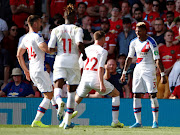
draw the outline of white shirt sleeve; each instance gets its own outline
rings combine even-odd
[[[20,43],[18,48],[21,48],[26,49],[26,47],[23,41],[25,40],[22,39],[21,43]]]
[[[157,44],[155,40],[151,38],[154,42],[150,42],[150,46],[153,56],[154,61],[155,60],[160,59],[158,48]]]
[[[77,31],[75,37],[75,41],[76,45],[78,42],[82,42],[83,44],[83,38],[84,36],[82,28],[78,27],[77,26]]]
[[[104,49],[102,54],[101,55],[99,63],[99,67],[104,67],[108,54],[108,52]]]
[[[135,54],[135,52],[134,43],[136,42],[132,41],[134,42],[130,42],[129,49],[128,57],[133,58]]]
[[[49,42],[48,43],[48,47],[51,48],[55,48],[57,40],[56,35],[56,29],[53,29],[51,33]]]
[[[38,46],[45,41],[44,40],[44,39],[42,35],[41,34],[37,34],[37,36],[35,42],[36,42]]]

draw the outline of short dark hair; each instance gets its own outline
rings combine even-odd
[[[143,13],[143,9],[141,8],[137,8],[134,10],[134,14],[136,11],[141,11],[139,12]]]
[[[164,25],[164,20],[160,17],[158,17],[154,20],[157,21],[161,20],[163,23]]]
[[[174,12],[170,11],[169,11],[165,14],[168,15],[169,14],[174,16]]]
[[[41,19],[40,16],[36,15],[30,15],[27,20],[28,24],[28,25],[32,26],[34,23],[35,22],[40,19]]]
[[[78,4],[78,8],[80,5],[84,5],[87,10],[87,4],[83,2],[81,2]]]
[[[127,18],[123,18],[123,24],[131,24],[131,19],[126,17]]]
[[[105,32],[101,31],[96,31],[94,34],[94,38],[95,40],[99,40],[104,37],[105,37]]]
[[[153,4],[153,0],[145,0],[145,3],[148,4]]]
[[[170,29],[166,31],[164,35],[165,36],[167,32],[169,32],[173,34],[174,36],[174,32]]]

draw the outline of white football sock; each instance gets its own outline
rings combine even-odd
[[[58,106],[55,100],[54,101],[54,96],[51,100],[52,107],[53,105],[57,111],[58,107]]]
[[[68,92],[67,95],[68,93],[67,105],[67,109],[65,117],[65,124],[70,125],[71,123],[71,119],[73,111],[74,112],[75,98],[75,93],[77,92]]]
[[[39,121],[40,121],[43,116],[45,112],[49,107],[50,101],[50,99],[46,98],[44,98],[38,108],[36,116],[34,120]]]
[[[159,108],[159,104],[157,98],[157,97],[149,99],[151,100],[151,104],[153,117],[153,123],[156,121],[158,124],[158,118]]]
[[[58,108],[62,107],[60,106],[62,101],[62,96],[61,98],[62,93],[62,89],[60,88],[55,88],[54,91],[54,96],[55,100],[58,105]]]
[[[114,120],[111,120],[115,123],[118,123],[119,122],[118,118],[119,116],[119,112],[120,100],[120,96],[116,96],[118,97],[112,97],[112,119]]]
[[[134,114],[136,121],[136,123],[142,124],[141,119],[141,109],[142,107],[141,102],[141,98],[133,98],[133,104]]]

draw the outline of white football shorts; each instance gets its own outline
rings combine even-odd
[[[37,72],[30,72],[30,75],[31,79],[35,85],[36,87],[37,85],[37,87],[41,93],[51,92],[53,91],[52,87],[52,83],[51,82],[49,73],[46,71],[41,71]]]
[[[66,68],[60,67],[56,67],[53,72],[53,80],[54,82],[59,79],[65,79],[66,82],[67,80],[67,84],[72,85],[77,85],[79,84],[81,75],[80,74],[80,69]]]
[[[100,91],[100,83],[97,81],[88,82],[86,81],[81,80],[81,81],[76,91],[77,95],[80,97],[86,97],[87,94],[93,89],[98,92],[98,93],[102,95],[106,95],[110,93],[114,90],[114,86],[109,82],[106,80],[104,80],[104,84],[106,88],[106,92],[104,93]]]
[[[155,66],[153,65],[147,64],[149,65],[143,66],[139,64],[137,64],[134,70],[133,75],[133,84],[132,89],[133,93],[147,93],[145,92],[152,93],[157,93],[157,84],[156,73]]]

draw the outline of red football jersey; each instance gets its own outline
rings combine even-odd
[[[168,69],[169,68],[176,62],[177,58],[177,52],[178,54],[177,50],[179,46],[175,45],[168,47],[165,45],[161,46],[159,48],[160,59],[161,59],[165,69]]]
[[[111,19],[109,19],[110,25],[110,30],[109,31],[117,36],[119,33],[123,31],[123,26],[122,19],[119,19],[115,22],[111,21]]]
[[[143,13],[143,19],[151,23],[153,21],[158,17],[160,17],[159,13],[151,11],[149,14],[146,14],[146,12]]]

